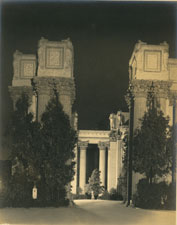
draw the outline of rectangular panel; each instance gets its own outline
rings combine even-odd
[[[57,69],[62,69],[63,67],[64,61],[63,63],[64,59],[64,49],[61,47],[47,47],[46,50],[46,68]]]
[[[147,72],[160,72],[161,70],[161,51],[156,50],[156,51],[145,50],[144,53],[144,71]]]
[[[31,60],[21,60],[21,78],[30,78],[34,76],[35,74],[35,61]]]

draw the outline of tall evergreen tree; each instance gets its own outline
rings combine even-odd
[[[38,189],[38,194],[36,203],[41,206],[50,205],[61,205],[65,204],[66,192],[66,186],[73,178],[74,172],[73,168],[75,164],[71,161],[74,157],[74,148],[77,140],[76,133],[71,127],[69,117],[64,112],[62,106],[59,102],[57,92],[55,95],[49,102],[44,113],[43,114],[40,123],[33,120],[33,115],[29,111],[29,99],[26,94],[22,94],[21,98],[17,101],[16,108],[13,113],[11,122],[8,130],[9,146],[11,150],[10,157],[12,164],[12,175],[9,182],[8,192],[6,196],[9,203],[6,205],[19,206],[30,206],[34,205],[34,201],[32,201],[32,189],[35,184]]]
[[[98,169],[94,169],[92,173],[90,178],[89,179],[89,190],[92,191],[95,198],[96,200],[98,196],[98,195],[102,193],[104,189],[103,185],[102,187],[101,184],[100,175],[100,171]]]
[[[12,168],[11,177],[9,181],[9,197],[11,202],[15,202],[20,205],[23,205],[23,202],[32,198],[31,195],[31,191],[32,187],[40,178],[39,164],[40,156],[39,149],[40,151],[40,123],[33,121],[33,115],[28,110],[30,105],[29,103],[29,99],[27,94],[23,93],[19,99],[16,104],[16,108],[13,113],[12,117],[7,133],[7,139],[9,140],[10,158],[12,164]]]
[[[77,139],[75,130],[71,127],[70,122],[68,115],[64,112],[61,104],[58,99],[58,95],[56,91],[54,96],[47,105],[46,110],[43,114],[41,118],[42,133],[43,143],[42,168],[42,178],[46,188],[50,194],[50,199],[53,201],[58,201],[66,199],[66,190],[65,192],[66,187],[73,178],[74,174],[74,162],[71,161],[74,157],[74,149]]]
[[[168,124],[170,119],[164,117],[163,113],[158,107],[157,100],[154,93],[152,88],[148,94],[147,101],[147,110],[141,120],[141,125],[140,129],[137,129],[134,136],[133,164],[133,170],[140,173],[145,175],[150,184],[152,183],[154,178],[162,177],[168,173],[171,169],[172,157],[172,152],[169,144],[171,136],[171,130]]]

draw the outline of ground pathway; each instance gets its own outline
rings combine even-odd
[[[27,209],[23,208],[10,208],[0,209],[0,224],[6,225],[13,224],[21,224],[25,225],[30,224],[35,225],[39,224],[48,225],[54,224],[63,225],[100,225],[104,224],[111,225],[176,225],[175,218],[176,214],[175,211],[146,210],[127,207],[121,202],[116,201],[96,200],[75,200],[75,206],[67,208],[31,208]]]

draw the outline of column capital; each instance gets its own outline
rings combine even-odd
[[[42,94],[53,95],[56,89],[59,94],[60,95],[67,95],[71,97],[71,103],[72,105],[75,99],[75,86],[74,79],[70,78],[58,77],[36,77],[32,79],[32,84],[34,89],[37,93]]]
[[[129,84],[129,89],[134,97],[147,97],[147,93],[153,86],[153,90],[157,98],[158,97],[167,98],[169,93],[170,88],[172,84],[172,82],[170,81],[166,81],[158,80],[160,81],[143,80],[132,80]]]
[[[169,94],[169,105],[171,106],[175,104],[176,106],[177,104],[177,91],[171,91]]]
[[[81,149],[86,149],[88,147],[88,143],[90,142],[86,141],[80,141],[79,140],[78,145],[80,148]]]
[[[109,142],[99,142],[98,145],[99,149],[102,150],[106,150],[106,146],[108,149],[109,145]]]
[[[52,86],[52,82],[51,78],[43,77],[36,77],[32,79],[32,83],[34,91],[38,94],[41,95],[47,95],[49,96],[53,94],[54,92],[54,83]]]

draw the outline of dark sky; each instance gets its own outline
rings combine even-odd
[[[7,126],[12,105],[8,92],[8,85],[11,85],[13,70],[12,66],[13,54],[16,49],[25,53],[36,54],[38,41],[42,36],[52,41],[57,41],[70,37],[74,47],[74,73],[76,85],[76,102],[74,107],[77,111],[79,115],[79,129],[96,129],[101,122],[108,118],[109,114],[118,110],[128,110],[124,98],[128,85],[128,65],[135,43],[139,40],[153,44],[159,44],[164,41],[168,42],[170,46],[170,57],[175,57],[176,13],[175,3],[123,3],[119,2],[75,3],[58,2],[52,3],[15,3],[3,3],[1,17],[1,51],[1,85],[1,94],[2,98],[1,109],[1,114],[3,129]]]

